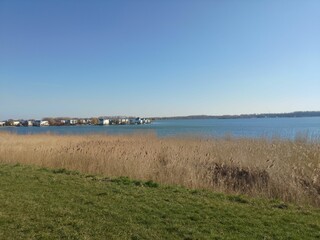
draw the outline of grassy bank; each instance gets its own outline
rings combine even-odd
[[[231,138],[219,139],[177,138],[164,138],[160,139],[152,135],[114,136],[99,135],[63,136],[46,134],[38,135],[19,135],[4,133],[0,133],[0,163],[17,163],[30,164],[52,168],[64,168],[90,174],[100,174],[113,177],[126,176],[134,179],[151,180],[164,184],[180,185],[195,189],[208,189],[229,194],[245,194],[250,196],[271,198],[301,204],[310,204],[320,207],[320,143],[307,141],[302,139],[291,141],[275,139],[271,141],[266,139],[235,139]]]
[[[1,165],[0,166],[0,239],[157,239],[315,239],[320,238],[320,209],[294,206],[275,201],[251,199],[239,196],[216,194],[210,191],[202,190],[190,190],[179,187],[168,187],[151,182],[133,181],[126,178],[113,179],[81,174],[64,170],[51,170],[19,165]]]

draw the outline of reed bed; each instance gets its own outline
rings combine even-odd
[[[231,194],[244,194],[256,197],[264,197],[302,204],[309,204],[320,207],[320,142],[299,138],[293,141],[276,139],[238,139],[230,137],[219,139],[208,139],[192,137],[176,138],[159,138],[151,134],[117,136],[99,135],[56,135],[50,134],[28,135],[18,135],[10,133],[0,133],[0,163],[11,163],[31,164],[51,168],[62,168],[79,171],[85,173],[106,175],[111,177],[126,176],[136,179],[156,181],[165,184],[180,185],[196,189],[211,189],[215,191]]]

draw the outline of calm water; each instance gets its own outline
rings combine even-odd
[[[145,133],[150,132],[155,133],[159,136],[168,136],[191,135],[210,137],[220,137],[228,135],[231,135],[235,137],[278,137],[282,138],[293,139],[298,135],[303,135],[308,134],[308,137],[320,139],[320,117],[307,117],[305,118],[274,118],[252,119],[205,119],[183,120],[166,120],[156,121],[148,125],[123,125],[101,126],[68,126],[56,127],[52,126],[46,127],[0,127],[0,131],[8,131],[20,134],[26,134],[45,133],[50,132],[58,134],[83,134],[94,133],[117,134]]]

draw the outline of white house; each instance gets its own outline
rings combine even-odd
[[[47,121],[39,120],[35,120],[37,121],[34,121],[33,125],[36,126],[40,127],[41,126],[49,126],[49,122]]]
[[[139,118],[131,119],[130,118],[130,123],[133,124],[142,124],[143,123],[142,119],[138,117]]]
[[[88,122],[88,120],[86,119],[80,119],[79,122],[81,124],[87,124]]]
[[[109,125],[110,123],[110,119],[100,118],[99,119],[99,125]]]
[[[125,118],[121,118],[123,119],[120,119],[119,123],[120,121],[120,124],[128,124],[130,122],[129,119]]]
[[[24,120],[26,121],[23,121],[22,125],[25,126],[33,126],[33,121],[29,120]]]
[[[13,121],[12,124],[12,126],[19,126],[20,125],[20,121]]]
[[[71,119],[70,122],[71,125],[74,125],[78,123],[78,120],[76,119]]]
[[[151,123],[151,120],[147,118],[143,118],[137,117],[139,118],[131,119],[130,120],[130,124],[147,124]]]
[[[5,123],[7,122],[1,121],[0,122],[0,126],[5,126]]]
[[[79,122],[78,121],[77,119],[68,119],[70,120],[66,120],[66,124],[71,125],[75,125]]]

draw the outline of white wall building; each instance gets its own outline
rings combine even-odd
[[[33,121],[30,120],[26,120],[22,122],[22,125],[27,127],[28,126],[33,126]]]
[[[49,126],[49,122],[47,121],[38,120],[34,121],[33,125],[36,126],[40,126],[38,127],[43,126]]]
[[[120,124],[129,124],[129,119],[125,118],[121,118],[123,119],[120,119]]]
[[[14,126],[19,126],[20,125],[20,121],[13,121],[12,124]]]
[[[132,124],[142,124],[143,123],[141,118],[137,117],[139,118],[131,119],[130,122]]]
[[[99,125],[109,125],[110,123],[110,119],[99,118]]]
[[[80,119],[79,122],[81,124],[88,124],[88,119]]]
[[[151,123],[151,120],[147,118],[143,118],[137,117],[139,118],[131,119],[130,120],[130,124],[147,124]]]
[[[79,122],[78,121],[77,119],[68,119],[70,120],[66,120],[66,124],[71,125],[75,125]]]
[[[1,121],[0,122],[0,126],[5,126],[5,123],[7,122]]]

